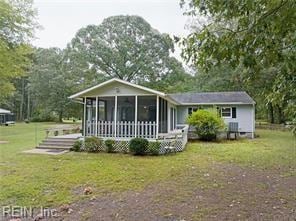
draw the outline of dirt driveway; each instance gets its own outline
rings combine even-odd
[[[275,171],[266,171],[253,168],[245,168],[229,164],[213,163],[207,171],[202,171],[193,167],[187,168],[185,172],[176,178],[152,185],[148,186],[139,192],[131,191],[110,194],[95,197],[91,196],[87,199],[68,206],[70,209],[59,213],[58,217],[51,220],[63,220],[68,221],[77,220],[111,221],[115,220],[138,221],[148,221],[155,220],[159,221],[192,220],[274,220],[296,220],[296,197],[295,193],[296,181],[295,177],[287,176],[288,177],[281,176]]]

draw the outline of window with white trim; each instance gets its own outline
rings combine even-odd
[[[221,107],[221,117],[224,118],[231,118],[232,116],[232,108],[230,107]]]
[[[188,115],[189,115],[193,114],[191,113],[198,110],[198,107],[189,107],[188,110]]]

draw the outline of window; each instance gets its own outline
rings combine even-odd
[[[232,116],[232,111],[230,107],[222,107],[221,110],[221,117],[226,118],[231,118]]]
[[[191,113],[198,110],[198,108],[196,107],[189,107],[188,110],[188,115],[189,115],[193,114]]]
[[[170,130],[174,130],[176,127],[176,115],[177,117],[176,112],[176,108],[171,107],[170,110]]]
[[[236,107],[232,107],[232,118],[236,118],[237,113],[236,112]]]
[[[168,102],[165,100],[161,98],[159,98],[159,133],[167,133],[168,130],[167,123],[169,119],[168,118],[167,112],[168,114]]]

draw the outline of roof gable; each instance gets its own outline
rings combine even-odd
[[[77,93],[69,97],[71,99],[84,97],[87,96],[99,96],[97,95],[103,96],[120,94],[124,95],[145,94],[153,94],[161,96],[165,96],[165,94],[161,92],[142,86],[125,81],[120,79],[114,78],[110,80],[109,80],[90,88]]]

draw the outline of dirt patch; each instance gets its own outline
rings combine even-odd
[[[227,164],[219,164],[213,163],[207,171],[192,167],[188,167],[182,175],[163,182],[148,186],[143,190],[138,192],[132,191],[128,191],[121,193],[113,193],[95,197],[90,195],[88,199],[70,205],[71,213],[63,212],[59,213],[58,220],[103,220],[107,221],[120,220],[136,221],[155,220],[161,221],[190,220],[296,220],[296,198],[295,191],[296,181],[295,177],[282,177],[274,171],[265,171],[252,168],[243,168],[235,165]]]
[[[6,141],[0,141],[0,144],[8,144],[10,142]]]

